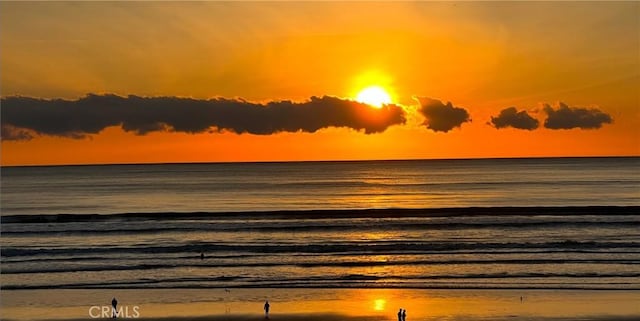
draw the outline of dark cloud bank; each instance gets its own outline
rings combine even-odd
[[[2,140],[27,140],[33,138],[33,134],[78,138],[97,133],[110,126],[120,126],[126,131],[142,135],[155,131],[170,131],[190,133],[200,133],[210,131],[228,131],[240,134],[245,133],[260,135],[267,135],[280,132],[314,132],[326,127],[346,127],[363,131],[368,134],[382,132],[392,125],[404,124],[406,120],[404,111],[400,106],[390,104],[378,110],[362,103],[328,96],[314,97],[305,102],[281,101],[259,104],[236,99],[225,99],[221,98],[205,100],[171,97],[151,97],[104,95],[90,95],[77,100],[43,99],[17,96],[2,98],[1,104]]]
[[[455,107],[449,102],[445,105],[439,100],[423,97],[417,97],[418,100],[421,106],[419,111],[426,119],[423,124],[428,128],[434,131],[447,132],[456,127],[460,127],[465,122],[471,121],[469,113],[463,108]]]
[[[307,102],[276,101],[263,104],[253,103],[238,99],[219,98],[206,100],[172,97],[151,97],[104,95],[91,94],[77,100],[44,99],[16,96],[2,98],[0,107],[2,130],[2,140],[30,140],[36,135],[58,136],[80,139],[99,132],[110,126],[120,126],[123,130],[141,135],[156,131],[168,131],[194,133],[227,131],[242,134],[268,135],[280,132],[315,132],[323,128],[334,127],[347,127],[370,134],[385,131],[389,126],[406,123],[405,111],[399,105],[389,104],[379,110],[362,103],[328,96],[312,97]],[[596,129],[613,122],[611,116],[598,109],[571,107],[561,102],[554,108],[547,104],[542,105],[547,116],[543,126],[548,129]],[[417,97],[421,108],[417,111],[425,117],[423,125],[436,132],[447,132],[471,120],[469,113],[466,109],[426,97]],[[499,115],[492,117],[489,124],[499,129],[510,127],[527,130],[533,130],[539,127],[539,121],[524,111],[519,111],[513,106],[501,111]]]

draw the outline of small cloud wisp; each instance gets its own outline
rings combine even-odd
[[[426,97],[417,97],[417,99],[420,103],[420,109],[418,110],[426,119],[423,125],[436,132],[447,132],[457,127],[460,127],[463,123],[471,121],[470,116],[467,110],[463,108],[453,106],[451,102],[444,104],[439,100]]]
[[[491,117],[491,123],[494,127],[498,129],[510,127],[518,129],[531,130],[537,129],[539,125],[539,121],[531,116],[525,111],[519,111],[519,113],[515,107],[510,107],[501,111],[499,115],[495,117]]]
[[[550,129],[571,129],[575,128],[586,129],[596,129],[600,128],[605,124],[609,124],[613,122],[612,116],[598,109],[591,109],[576,107],[571,107],[559,101],[557,108],[555,109],[548,104],[544,104],[543,109],[547,114],[547,118],[544,123],[544,127]]]

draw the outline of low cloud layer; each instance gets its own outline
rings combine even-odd
[[[496,129],[511,127],[518,129],[533,130],[539,127],[539,121],[529,115],[526,111],[520,111],[519,113],[515,107],[510,107],[501,111],[497,117],[491,117],[491,123]]]
[[[456,127],[460,127],[465,122],[471,121],[469,113],[463,108],[455,107],[449,102],[445,105],[439,100],[423,97],[419,97],[417,98],[420,103],[420,107],[419,111],[426,119],[423,124],[430,129],[437,132],[447,132]]]
[[[544,110],[548,116],[544,123],[545,128],[552,129],[571,129],[575,128],[588,129],[597,129],[603,126],[603,124],[609,124],[613,122],[612,117],[598,109],[591,109],[576,107],[570,107],[560,101],[556,109],[547,104],[544,105]]]
[[[240,100],[219,98],[206,100],[172,97],[151,97],[104,95],[89,95],[78,100],[46,99],[14,96],[1,99],[2,140],[27,140],[33,138],[34,134],[74,138],[79,139],[99,132],[110,126],[120,126],[123,130],[141,135],[156,131],[170,131],[190,133],[200,133],[210,131],[228,131],[240,134],[247,133],[258,135],[266,135],[282,132],[315,132],[321,129],[331,127],[345,127],[364,132],[368,134],[383,132],[390,126],[405,123],[405,112],[400,106],[391,104],[379,109],[358,102],[328,96],[314,97],[305,102],[278,101],[265,104],[259,104]]]

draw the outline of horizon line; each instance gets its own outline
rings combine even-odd
[[[311,160],[290,160],[236,161],[203,161],[165,162],[142,162],[120,163],[80,163],[58,164],[32,164],[10,165],[4,165],[0,164],[0,168],[33,167],[65,167],[88,166],[126,166],[149,165],[195,165],[218,164],[271,164],[294,163],[328,163],[333,162],[337,163],[378,162],[426,161],[451,161],[474,160],[514,160],[518,159],[522,160],[531,159],[571,159],[594,158],[640,158],[640,155],[598,155],[594,156],[537,156],[515,157],[470,157],[448,158],[402,158],[380,159],[345,159]]]

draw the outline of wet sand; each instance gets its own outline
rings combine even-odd
[[[260,316],[250,315],[224,315],[196,317],[177,317],[155,318],[139,318],[133,320],[158,321],[168,321],[172,320],[177,321],[382,321],[386,320],[393,321],[393,318],[384,318],[373,316],[350,316],[335,314],[286,314],[273,316],[268,319]],[[486,318],[468,317],[444,318],[414,318],[415,321],[424,320],[444,320],[467,321],[487,321],[491,320],[496,321],[508,320],[539,321],[638,321],[638,316],[610,316],[604,315],[602,316],[572,317],[558,317],[554,318],[546,317],[541,318],[537,317],[527,317],[511,316]],[[67,321],[79,321],[92,320],[94,319],[67,319]]]
[[[109,308],[112,297],[117,297],[119,303],[118,307],[123,309],[121,316],[143,320],[171,320],[254,321],[265,320],[262,308],[265,300],[269,299],[271,306],[270,321],[395,321],[398,308],[407,309],[407,321],[423,321],[440,320],[459,321],[539,320],[543,321],[564,320],[585,321],[626,320],[640,320],[640,291],[533,290],[428,290],[406,289],[168,289],[131,290],[98,289],[94,290],[24,290],[2,291],[2,320],[92,320],[97,316],[95,307],[92,316],[90,309],[94,306],[105,306]]]

